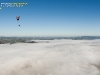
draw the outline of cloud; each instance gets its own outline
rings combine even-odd
[[[33,44],[21,43],[9,45],[9,44],[0,45],[0,75],[96,75],[100,74],[100,69],[99,64],[100,66],[99,53],[99,44],[100,42],[95,40],[88,41],[80,40],[55,40],[53,41],[49,41],[49,43],[43,42]]]

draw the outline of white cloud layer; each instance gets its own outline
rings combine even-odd
[[[38,43],[31,43],[33,44],[25,43],[20,43],[9,45],[11,44],[0,44],[0,75],[99,75],[100,73],[100,40],[90,40],[92,41],[86,40],[52,40],[48,40],[48,42],[46,41],[45,43],[45,41]]]

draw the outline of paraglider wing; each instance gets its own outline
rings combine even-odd
[[[20,16],[16,16],[17,22],[19,20]]]
[[[16,20],[19,21],[20,17],[21,16],[16,16]],[[20,23],[18,26],[20,27]]]

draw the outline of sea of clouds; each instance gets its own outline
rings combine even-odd
[[[48,40],[44,41],[38,40],[38,43],[24,43],[8,44],[0,44],[0,75],[100,75],[100,40],[50,40],[52,41]]]

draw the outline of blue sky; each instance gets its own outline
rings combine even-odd
[[[0,36],[100,36],[100,0],[8,0],[0,0],[1,3],[18,2],[26,2],[29,4],[27,5],[19,8],[15,7],[11,8],[9,7],[5,7],[0,10]],[[16,21],[16,16],[18,15],[21,17],[19,22]],[[18,27],[18,26],[20,23],[21,27]]]

